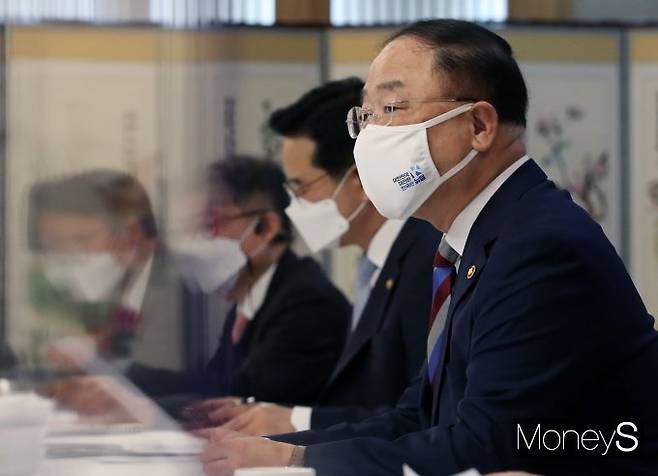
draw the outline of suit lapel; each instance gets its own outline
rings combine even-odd
[[[453,290],[449,310],[449,315],[457,308],[469,290],[475,286],[486,264],[487,259],[484,247],[479,243],[475,243],[465,251],[460,263],[459,269]]]
[[[377,332],[380,327],[381,323],[389,308],[391,298],[394,293],[400,270],[400,263],[411,247],[419,230],[414,220],[410,219],[404,225],[393,245],[371,292],[359,323],[354,332],[349,339],[343,352],[325,389],[331,384],[357,354]]]
[[[431,417],[432,424],[437,422],[441,390],[444,382],[446,366],[449,361],[451,335],[455,317],[466,296],[476,285],[487,261],[489,244],[496,239],[502,226],[508,216],[509,207],[531,188],[546,181],[546,176],[541,169],[533,160],[529,160],[511,175],[494,194],[477,218],[470,231],[453,290],[445,329],[447,333],[441,352],[438,371],[432,396]]]
[[[426,358],[421,369],[422,380],[421,391],[419,398],[420,420],[424,426],[431,426],[431,419],[434,409],[434,391],[430,385],[428,375],[428,367],[427,360]]]
[[[397,261],[389,266],[385,266],[379,276],[376,283],[371,292],[358,325],[348,340],[345,348],[335,368],[330,381],[333,381],[342,371],[345,367],[369,340],[375,335],[386,312],[389,306],[390,299],[393,292],[399,271],[399,266]]]

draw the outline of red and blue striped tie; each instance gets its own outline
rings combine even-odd
[[[434,385],[434,380],[437,373],[444,337],[444,329],[447,318],[452,288],[456,274],[454,263],[461,257],[447,242],[444,237],[440,243],[434,260],[433,277],[433,298],[429,324],[429,331],[427,343],[428,378],[430,385]]]

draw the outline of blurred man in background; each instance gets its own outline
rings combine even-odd
[[[279,166],[272,162],[248,157],[235,157],[212,165],[208,172],[209,193],[206,214],[206,230],[208,238],[187,245],[188,272],[198,277],[200,285],[206,289],[224,287],[228,298],[234,305],[227,318],[217,351],[206,369],[205,385],[199,389],[206,395],[251,397],[273,402],[308,403],[315,401],[330,376],[344,345],[350,305],[313,259],[297,257],[290,247],[292,236],[291,223],[284,212],[290,201],[283,186],[284,176]],[[212,273],[221,268],[219,275]]]
[[[49,352],[55,364],[88,369],[98,357],[116,367],[118,371],[125,371],[136,363],[178,370],[184,367],[185,347],[181,305],[183,284],[159,236],[149,197],[140,183],[132,175],[110,170],[94,170],[74,176],[37,183],[30,193],[30,219],[32,247],[38,254],[42,273],[33,273],[31,290],[36,307],[46,308],[50,305],[83,326],[88,339],[66,339],[57,343]]]
[[[285,212],[290,200],[283,186],[284,174],[276,164],[248,157],[240,157],[213,164],[208,170],[208,196],[202,233],[176,245],[176,258],[188,281],[193,280],[206,293],[223,292],[233,307],[226,319],[215,355],[203,370],[182,372],[145,365],[132,365],[126,373],[128,378],[175,416],[180,416],[181,409],[201,396],[225,396],[252,397],[269,401],[301,404],[314,402],[330,375],[343,348],[350,306],[340,292],[330,283],[317,263],[310,258],[300,259],[290,250],[291,226]],[[74,399],[67,395],[64,400],[80,412],[123,414],[114,407],[121,404],[105,392],[102,382],[95,380],[95,386],[73,385]],[[172,350],[157,344],[154,352],[166,354]],[[184,414],[193,421],[196,417],[194,410],[189,410]]]
[[[363,82],[357,78],[330,82],[310,91],[294,103],[273,113],[270,120],[272,129],[282,136],[282,157],[292,201],[286,211],[310,249],[314,251],[352,245],[358,246],[363,252],[359,261],[354,293],[355,298],[346,348],[313,407],[284,407],[272,405],[244,405],[238,408],[226,401],[214,402],[214,423],[230,420],[225,427],[255,435],[324,428],[340,422],[355,422],[391,409],[409,383],[417,374],[424,357],[426,325],[431,303],[431,264],[441,235],[429,225],[416,220],[388,220],[379,214],[365,195],[355,168],[352,152],[353,141],[345,131],[346,110],[360,103]]]

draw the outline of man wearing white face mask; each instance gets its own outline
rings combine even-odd
[[[203,371],[174,376],[163,373],[159,378],[171,381],[171,391],[159,395],[158,402],[172,414],[188,419],[192,425],[205,424],[199,417],[198,405],[190,404],[198,398],[211,396],[252,397],[268,401],[306,403],[314,401],[333,369],[344,344],[349,306],[342,294],[332,285],[316,262],[309,258],[298,258],[290,249],[291,225],[284,211],[290,201],[283,187],[284,176],[278,164],[251,157],[237,156],[211,165],[208,169],[204,232],[175,246],[178,256],[187,277],[193,279],[208,293],[219,292],[226,298],[231,309],[225,321],[216,352]]]
[[[483,473],[514,469],[541,474],[654,475],[658,466],[658,333],[623,264],[598,224],[549,180],[537,164],[527,156],[523,138],[528,100],[525,82],[508,41],[481,26],[459,20],[430,20],[413,23],[390,37],[369,68],[362,105],[348,113],[349,132],[356,137],[355,160],[366,193],[380,212],[389,218],[420,217],[444,233],[433,262],[433,306],[428,316],[425,363],[414,384],[405,391],[395,410],[354,425],[338,425],[322,431],[273,436],[268,439],[242,437],[223,428],[207,432],[210,442],[203,458],[208,475],[227,475],[237,466],[305,465],[316,469],[317,476],[399,474],[404,463],[422,475],[451,475],[472,467]],[[594,450],[578,437],[596,433],[614,435],[626,424],[634,430],[629,448],[617,441],[616,448]]]
[[[256,435],[287,431],[325,428],[339,422],[355,422],[391,409],[422,364],[427,315],[431,301],[431,263],[440,235],[428,224],[415,220],[387,220],[377,212],[362,189],[352,156],[353,140],[345,133],[345,110],[359,102],[363,82],[356,77],[331,82],[311,90],[294,103],[273,113],[270,122],[275,132],[283,135],[282,156],[291,202],[286,211],[302,238],[313,252],[354,244],[364,252],[357,266],[351,325],[347,345],[331,378],[312,407],[286,407],[271,405],[222,406],[219,401],[211,415],[216,423],[227,421],[226,427]]]
[[[93,170],[75,176],[38,183],[32,189],[30,199],[30,237],[46,279],[59,293],[50,302],[81,321],[93,344],[74,358],[83,369],[96,354],[125,369],[133,361],[179,370],[184,364],[184,342],[182,338],[181,306],[182,281],[167,258],[165,250],[158,238],[157,230],[149,198],[140,183],[128,174],[106,170]],[[160,345],[167,345],[173,352],[164,356],[159,351]],[[51,355],[56,359],[58,354],[56,345]]]
[[[284,211],[289,201],[283,188],[283,173],[278,165],[264,160],[246,157],[237,157],[213,165],[209,172],[208,230],[214,239],[232,240],[238,245],[245,260],[228,294],[237,305],[225,324],[219,349],[209,365],[218,379],[215,395],[251,396],[271,402],[309,402],[314,400],[329,376],[343,347],[348,310],[348,306],[343,296],[328,280],[316,262],[308,258],[299,259],[290,249],[291,235],[290,223]]]

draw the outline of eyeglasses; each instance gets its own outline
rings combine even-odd
[[[370,108],[359,106],[354,106],[348,111],[346,120],[348,132],[352,139],[356,139],[359,133],[369,125],[373,124],[385,126],[389,126],[393,123],[395,112],[399,110],[407,109],[410,104],[419,103],[444,102],[474,102],[478,100],[470,98],[433,98],[429,99],[417,99],[397,100],[388,102],[384,107],[382,113],[376,113]]]
[[[224,214],[212,209],[208,210],[205,215],[205,226],[206,231],[214,235],[226,226],[232,221],[257,216],[272,211],[271,209],[266,209],[255,209],[233,214]]]
[[[307,193],[311,186],[325,178],[329,176],[329,173],[324,173],[319,176],[307,182],[302,183],[297,180],[293,180],[284,182],[284,186],[288,191],[291,196],[298,197],[302,196]]]

